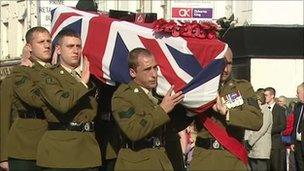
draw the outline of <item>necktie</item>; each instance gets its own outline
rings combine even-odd
[[[44,67],[46,68],[50,68],[51,66],[51,64],[49,63],[45,63]]]
[[[154,97],[151,91],[149,92],[147,93],[149,94],[147,94],[149,98],[154,104],[158,104],[158,99]]]
[[[300,133],[299,130],[299,128],[303,125],[301,124],[303,117],[303,111],[304,105],[302,105],[300,112],[299,118],[297,124],[296,130],[299,134]],[[301,129],[300,130],[301,132]]]
[[[271,106],[268,106],[269,111],[271,111]]]
[[[73,71],[72,69],[71,74],[77,81],[80,81],[81,78],[80,77],[76,71],[74,69]]]

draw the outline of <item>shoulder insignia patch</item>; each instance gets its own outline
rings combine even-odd
[[[135,113],[135,109],[132,107],[130,107],[127,111],[123,111],[119,112],[119,117],[122,118],[129,118]]]
[[[140,125],[143,127],[145,127],[147,123],[148,122],[144,119],[143,118],[140,122]]]
[[[40,96],[41,94],[39,89],[35,89],[33,92],[36,96]]]
[[[28,78],[24,76],[20,76],[22,77],[17,77],[19,78],[15,81],[15,85],[18,86],[22,85],[23,84],[27,81]]]
[[[56,84],[56,83],[52,77],[48,76],[45,78],[45,82],[48,84],[52,85]]]

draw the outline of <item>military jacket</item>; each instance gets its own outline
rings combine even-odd
[[[25,119],[18,117],[19,114],[32,113],[34,110],[39,112],[40,115],[43,115],[42,108],[43,103],[40,98],[36,96],[34,90],[37,88],[36,83],[40,81],[39,72],[44,68],[38,62],[34,61],[32,67],[18,66],[13,69],[12,73],[2,85],[1,90],[1,151],[4,151],[1,154],[1,160],[5,160],[7,156],[13,158],[29,160],[36,160],[36,155],[38,143],[43,135],[47,128],[47,122],[43,119],[28,119],[30,118]],[[11,125],[13,117],[17,119]]]
[[[241,80],[231,79],[226,82],[220,87],[219,94],[222,97],[239,92],[243,100],[243,105],[237,105],[229,109],[229,120],[226,120],[226,117],[210,109],[206,113],[214,121],[220,126],[226,129],[228,133],[241,142],[243,141],[245,129],[258,131],[261,128],[263,119],[263,116],[259,107],[252,87],[250,83],[245,80]],[[246,166],[244,166],[242,162],[229,152],[225,150],[209,150],[196,147],[194,152],[190,170],[246,170]],[[198,137],[203,138],[212,138],[212,136],[202,125],[200,120],[196,119],[196,126],[198,130]],[[221,161],[221,164],[218,164],[218,161]]]
[[[97,111],[97,104],[94,95],[94,88],[86,88],[82,83],[78,81],[60,65],[57,65],[49,69],[46,69],[41,72],[41,81],[38,85],[39,89],[37,91],[38,96],[46,103],[45,114],[47,122],[54,122],[67,123],[71,122],[84,123],[92,121],[96,115]],[[100,166],[101,164],[101,156],[97,141],[96,141],[94,132],[84,132],[64,130],[48,130],[42,138],[38,146],[37,157],[37,165],[40,166],[54,168],[86,168]]]
[[[7,137],[11,123],[12,118],[11,115],[11,103],[13,94],[12,87],[12,82],[11,77],[6,77],[6,78],[2,80],[0,92],[0,111],[1,109],[0,116],[0,149],[1,161],[3,161],[7,160]]]
[[[114,94],[112,98],[112,107],[113,115],[120,128],[124,135],[131,141],[138,141],[143,139],[149,136],[155,135],[161,132],[161,127],[170,120],[168,114],[158,105],[152,102],[147,95],[140,86],[133,82],[128,83],[130,84],[122,84],[117,90]],[[134,151],[128,148],[122,148],[119,152],[115,167],[116,170],[151,170],[152,166],[154,170],[173,170],[171,163],[167,156],[163,147],[160,148],[146,148],[139,151]]]

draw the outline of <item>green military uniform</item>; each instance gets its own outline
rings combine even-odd
[[[38,146],[37,155],[37,165],[45,168],[75,168],[93,168],[101,165],[101,157],[99,148],[94,134],[92,121],[96,115],[97,111],[97,104],[94,98],[95,93],[94,89],[85,87],[82,83],[78,81],[60,65],[58,65],[49,69],[45,69],[41,74],[42,80],[39,84],[39,89],[35,92],[43,99],[48,106],[45,110],[45,114],[48,124],[48,129],[42,138]]]
[[[12,73],[8,78],[7,82],[1,86],[3,98],[1,98],[1,124],[3,128],[1,131],[1,148],[6,150],[1,155],[2,160],[9,156],[10,170],[34,170],[38,169],[35,162],[38,143],[47,128],[47,124],[41,108],[43,103],[35,94],[33,91],[36,87],[36,83],[40,80],[38,73],[44,68],[38,62],[34,61],[32,67],[19,66],[14,68]],[[11,117],[18,116],[11,126],[8,135],[6,135],[11,122]],[[12,87],[7,88],[10,84]]]
[[[220,96],[222,97],[228,94],[235,93],[239,91],[244,101],[242,105],[229,109],[229,120],[226,120],[225,116],[220,115],[222,114],[217,113],[211,109],[206,112],[210,115],[211,119],[213,120],[222,127],[224,127],[228,132],[228,133],[241,142],[243,141],[244,133],[245,129],[254,130],[258,130],[262,125],[262,114],[258,106],[254,92],[252,87],[250,83],[245,80],[241,80],[231,79],[223,84],[219,91]],[[226,150],[221,147],[216,149],[205,147],[199,147],[199,141],[203,139],[204,140],[212,140],[213,138],[207,130],[202,126],[201,121],[196,121],[196,125],[198,132],[196,146],[194,150],[193,156],[193,160],[191,161],[190,170],[247,170],[247,166],[244,165],[242,161],[241,161],[232,154]]]
[[[13,96],[13,91],[12,89],[13,85],[12,78],[14,78],[9,76],[4,79],[3,80],[1,84],[0,95],[1,95],[0,102],[0,111],[1,109],[0,116],[0,141],[0,146],[1,162],[7,160],[7,137],[9,130],[10,127],[12,123],[11,106],[11,104]]]
[[[112,102],[112,109],[113,115],[119,126],[124,136],[125,146],[119,152],[115,167],[115,170],[174,170],[166,154],[165,149],[161,147],[160,142],[150,142],[160,137],[159,135],[163,133],[162,126],[170,120],[168,115],[161,107],[150,100],[148,96],[139,85],[131,81],[129,84],[122,84],[113,95]]]

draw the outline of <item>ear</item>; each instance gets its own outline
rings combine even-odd
[[[59,45],[56,45],[55,47],[55,51],[59,56],[61,53],[61,49]]]
[[[136,76],[136,71],[134,69],[130,68],[129,70],[130,76],[134,79]]]

